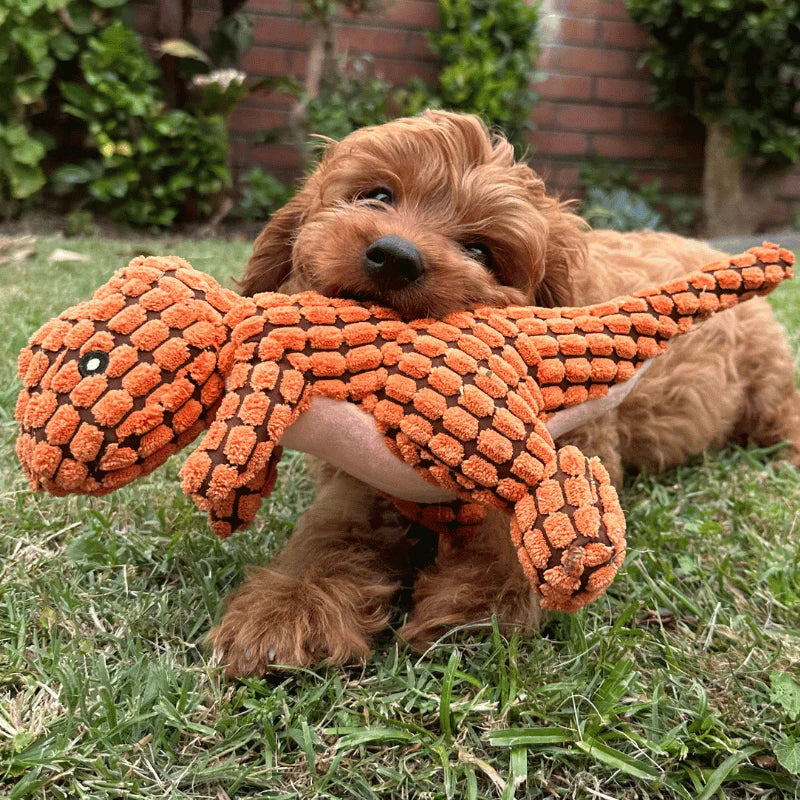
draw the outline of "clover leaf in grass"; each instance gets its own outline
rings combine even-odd
[[[785,672],[774,670],[770,673],[770,689],[769,696],[771,701],[781,706],[789,720],[793,722],[800,719],[800,685]]]

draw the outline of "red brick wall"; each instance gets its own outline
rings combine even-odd
[[[578,166],[590,156],[626,161],[641,181],[660,180],[666,191],[699,192],[702,169],[703,130],[700,124],[689,118],[654,111],[651,106],[648,77],[640,62],[647,36],[628,17],[623,0],[545,0],[542,5],[541,37],[542,47],[538,65],[542,78],[534,85],[541,98],[532,117],[537,127],[530,138],[535,148],[533,161],[554,187],[559,187],[571,196],[579,190]]]
[[[626,14],[624,0],[542,0],[541,53],[538,65],[539,77],[534,86],[540,97],[533,116],[536,129],[531,136],[533,166],[547,179],[552,190],[573,197],[580,193],[579,166],[593,155],[627,162],[641,181],[660,180],[665,191],[699,193],[702,173],[703,128],[695,119],[652,110],[647,72],[639,65],[647,36]],[[438,25],[438,0],[384,0],[381,13],[356,18],[344,14],[336,23],[338,47],[352,54],[372,54],[378,71],[391,83],[402,83],[414,75],[433,82],[437,73],[436,61],[427,47],[424,32]],[[249,0],[245,9],[254,16],[254,39],[240,66],[253,76],[303,75],[312,34],[312,25],[302,19],[299,3],[288,0]],[[299,176],[302,167],[295,149],[283,144],[260,144],[254,141],[259,134],[285,124],[291,99],[277,92],[252,96],[235,112],[232,121],[235,163],[240,167],[260,165],[287,181]],[[207,31],[219,9],[219,0],[194,0],[192,30],[199,35]],[[148,36],[156,34],[157,0],[140,0],[133,5],[137,26]],[[800,195],[800,173],[787,180],[773,218],[789,218]]]

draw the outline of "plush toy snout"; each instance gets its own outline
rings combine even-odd
[[[88,301],[72,307],[40,329],[19,356],[19,375],[24,385],[15,412],[21,431],[16,451],[32,488],[60,495],[73,492],[103,495],[156,468],[206,428],[206,418],[223,391],[223,380],[218,370],[219,352],[231,328],[222,323],[237,297],[180,258],[160,259],[139,258],[120,271]]]

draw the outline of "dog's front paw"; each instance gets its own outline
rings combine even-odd
[[[369,587],[373,590],[366,595],[363,588],[339,578],[327,578],[317,583],[307,578],[297,579],[263,567],[251,570],[243,586],[230,598],[220,624],[210,632],[208,639],[221,661],[227,664],[228,677],[263,675],[272,668],[286,666],[307,666],[324,661],[337,664],[363,660],[369,652],[369,635],[385,627],[388,622],[387,601],[395,587]]]

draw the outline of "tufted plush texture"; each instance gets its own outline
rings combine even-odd
[[[489,506],[512,514],[511,535],[525,573],[543,597],[542,606],[573,611],[604,592],[625,557],[625,519],[604,467],[572,446],[556,450],[545,423],[555,411],[606,395],[611,385],[629,379],[643,362],[663,352],[672,336],[687,332],[696,321],[756,294],[766,294],[791,273],[792,253],[767,245],[654,289],[586,308],[482,307],[434,320],[402,321],[394,311],[308,292],[292,296],[270,293],[241,299],[179,258],[139,258],[119,272],[87,302],[71,308],[36,332],[20,356],[19,373],[24,385],[16,411],[21,430],[17,452],[34,490],[103,494],[149,472],[207,428],[206,436],[182,468],[183,487],[210,515],[212,528],[223,537],[248,524],[274,483],[282,435],[317,395],[354,404],[372,416],[389,449],[428,480],[452,492],[462,503],[427,507],[397,500],[402,512],[440,530],[468,533]]]

